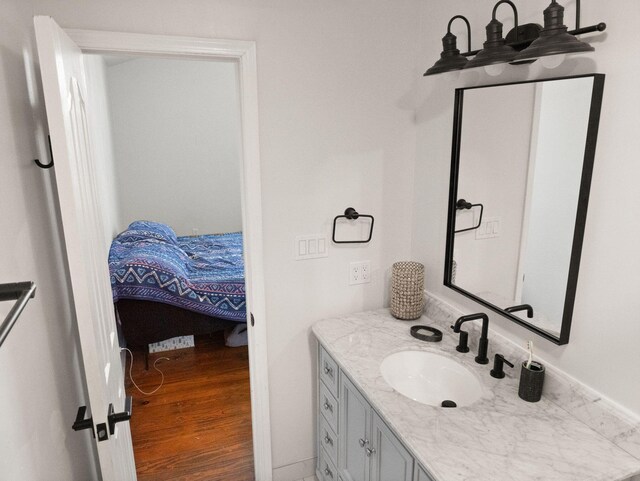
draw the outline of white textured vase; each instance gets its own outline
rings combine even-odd
[[[423,264],[417,262],[407,261],[394,263],[392,268],[391,299],[391,314],[398,319],[407,320],[411,320],[418,319],[422,314],[424,307],[424,273],[425,269]]]

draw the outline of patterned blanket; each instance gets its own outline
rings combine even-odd
[[[162,302],[214,317],[246,323],[246,311],[242,233],[177,237],[171,228],[163,224],[147,221],[136,221],[113,240],[109,255],[110,276],[114,303],[121,299],[135,299]]]

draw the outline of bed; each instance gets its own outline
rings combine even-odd
[[[113,240],[109,254],[109,264],[112,293],[121,334],[128,345],[145,348],[148,344],[179,336],[204,334],[235,327],[240,323],[246,323],[246,308],[242,233],[178,237],[170,226],[150,221],[135,221]]]

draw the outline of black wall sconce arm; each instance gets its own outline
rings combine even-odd
[[[511,6],[514,16],[514,27],[512,30],[515,36],[514,41],[517,43],[519,39],[518,31],[519,27],[518,17],[518,13],[516,5],[510,0],[500,0],[494,5],[492,13],[492,21],[496,22],[497,20],[496,16],[497,12],[499,6],[503,4],[507,4]]]
[[[465,16],[461,15],[456,15],[452,17],[448,23],[447,28],[447,35],[452,35],[451,32],[451,26],[454,20],[459,19],[463,20],[465,22],[467,29],[467,51],[471,51],[471,29],[470,24],[468,20]]]
[[[460,51],[457,47],[457,37],[451,33],[451,25],[456,19],[460,19],[465,22],[467,29],[467,37],[468,51],[471,51],[471,29],[470,24],[467,18],[461,15],[456,15],[449,20],[447,27],[447,32],[442,39],[443,49],[440,55],[440,59],[430,68],[423,74],[426,76],[464,68],[468,62],[468,60],[465,55],[460,53]]]

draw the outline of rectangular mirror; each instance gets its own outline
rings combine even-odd
[[[445,267],[445,285],[557,344],[567,344],[569,337],[595,150],[604,81],[604,74],[581,76],[458,89],[455,95],[454,128]]]

